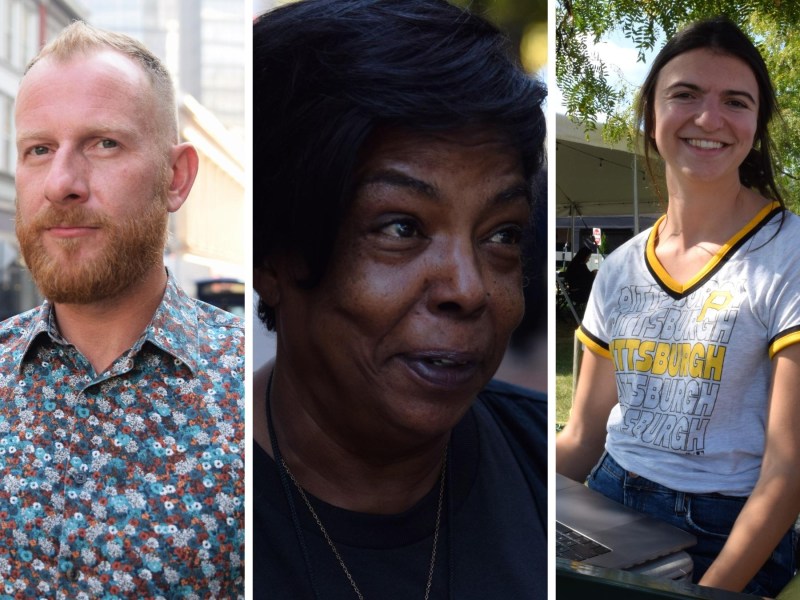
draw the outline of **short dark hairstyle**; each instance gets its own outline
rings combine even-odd
[[[756,189],[763,195],[784,205],[782,197],[774,176],[773,145],[767,126],[774,115],[779,114],[774,88],[765,63],[759,51],[747,36],[726,16],[719,16],[692,23],[673,36],[657,55],[642,86],[637,105],[636,116],[644,142],[645,156],[650,166],[649,149],[658,150],[652,135],[655,123],[654,108],[654,95],[659,73],[665,65],[678,55],[697,49],[706,49],[736,58],[748,65],[755,77],[759,90],[757,126],[754,146],[739,168],[739,177],[743,185]]]
[[[296,281],[309,289],[317,285],[325,274],[336,237],[353,196],[354,176],[366,140],[380,126],[423,132],[485,127],[500,132],[520,155],[523,172],[531,183],[543,164],[545,123],[541,105],[547,93],[542,83],[525,73],[508,39],[485,20],[442,0],[304,0],[264,13],[254,24],[254,96],[253,159],[254,166],[253,247],[254,268],[260,268],[269,256],[280,254],[301,258],[304,275]],[[261,301],[258,314],[271,330],[275,325],[274,310]]]

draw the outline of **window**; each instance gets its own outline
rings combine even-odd
[[[12,0],[0,0],[0,60],[9,61],[11,57],[12,35],[13,28],[11,21],[11,4]]]
[[[12,142],[13,98],[10,97],[0,92],[0,173],[4,172],[13,173],[12,157],[13,159]]]

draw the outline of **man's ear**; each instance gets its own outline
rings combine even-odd
[[[197,152],[190,143],[180,143],[170,148],[169,165],[169,185],[167,191],[167,206],[169,212],[175,212],[180,208],[188,196],[196,177],[198,171],[199,159]]]
[[[269,259],[265,259],[261,266],[254,268],[253,275],[253,285],[255,290],[259,295],[260,299],[264,301],[270,307],[274,308],[279,305],[280,297],[280,291],[277,271],[274,262]]]

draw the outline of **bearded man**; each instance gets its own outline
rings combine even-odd
[[[7,594],[28,597],[243,597],[243,326],[234,316],[187,297],[167,271],[163,259],[169,213],[182,207],[197,174],[198,156],[193,146],[178,141],[173,85],[161,62],[136,40],[76,22],[42,50],[27,69],[20,86],[15,115],[18,154],[16,231],[25,261],[46,302],[0,324],[0,587]]]

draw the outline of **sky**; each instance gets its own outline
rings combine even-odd
[[[624,73],[624,79],[630,84],[636,86],[641,85],[647,73],[649,63],[656,52],[647,53],[648,65],[637,61],[637,51],[631,41],[627,39],[619,32],[615,32],[610,36],[597,44],[592,44],[590,39],[588,45],[591,53],[598,55],[606,64],[613,81],[617,81]],[[560,90],[551,88],[549,92],[549,101],[553,103],[557,113],[562,114],[566,111]],[[658,44],[656,50],[661,49]]]

